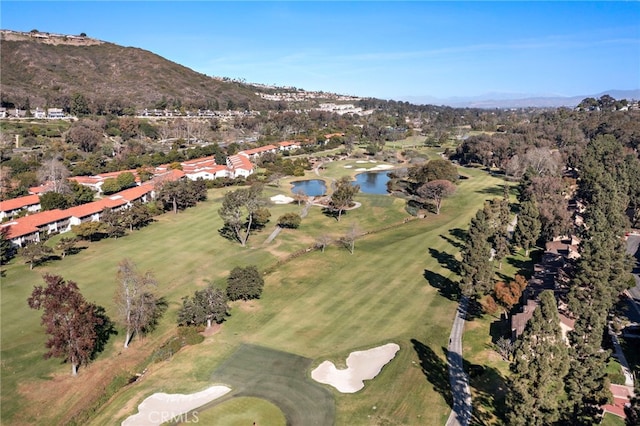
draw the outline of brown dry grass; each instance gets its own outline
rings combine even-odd
[[[41,417],[41,411],[61,413],[58,419],[58,424],[65,424],[69,422],[100,397],[113,378],[118,374],[131,375],[136,374],[133,370],[149,356],[149,346],[143,341],[136,341],[126,350],[121,350],[114,356],[101,359],[80,370],[78,377],[72,377],[68,372],[55,374],[48,381],[38,380],[23,382],[18,385],[18,392],[25,400],[25,407],[33,407],[20,413],[14,419],[16,424],[32,425],[34,420]],[[113,343],[120,346],[121,342],[117,341]],[[57,395],[53,399],[52,395]]]

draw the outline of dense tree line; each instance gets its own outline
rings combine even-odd
[[[626,154],[624,145],[614,135],[597,135],[584,146],[574,164],[578,170],[577,190],[574,195],[585,205],[584,226],[578,229],[569,229],[581,235],[580,257],[571,273],[568,289],[558,288],[558,296],[575,320],[574,330],[568,334],[568,343],[560,342],[557,333],[558,320],[555,311],[556,299],[543,293],[540,298],[540,305],[519,342],[512,367],[511,388],[507,398],[507,414],[510,424],[556,424],[589,425],[599,423],[602,417],[601,406],[611,400],[606,365],[610,353],[602,348],[609,315],[622,292],[634,283],[629,274],[631,263],[626,253],[624,235],[629,223],[626,213],[633,204],[636,190],[629,188],[634,185],[639,160],[635,154]],[[568,228],[549,225],[555,221],[544,217],[545,205],[538,202],[538,197],[561,192],[542,178],[531,175],[523,177],[519,222],[514,235],[517,244],[526,249],[531,248],[539,236],[545,241],[552,235],[562,235]],[[537,231],[546,227],[550,230],[537,236]],[[537,188],[535,179],[542,179]],[[559,196],[553,202],[560,203]]]

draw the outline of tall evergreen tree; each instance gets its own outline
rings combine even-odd
[[[579,194],[587,206],[585,217],[586,230],[581,246],[581,257],[569,290],[568,299],[569,306],[576,318],[575,328],[570,337],[572,347],[570,369],[566,382],[569,404],[566,422],[577,425],[600,423],[602,412],[600,406],[610,400],[609,384],[605,370],[608,353],[601,348],[602,339],[607,323],[607,315],[614,305],[620,293],[626,288],[630,263],[625,251],[623,236],[627,222],[624,212],[628,203],[628,180],[626,176],[626,167],[619,154],[622,150],[622,145],[611,136],[600,136],[589,143],[582,158]]]
[[[520,210],[514,232],[514,243],[525,250],[525,255],[529,255],[530,248],[534,247],[540,235],[541,229],[541,224],[538,211],[535,202],[535,198],[531,198],[520,203]]]
[[[490,236],[490,231],[486,213],[482,208],[477,213],[475,217],[471,219],[470,226],[468,231],[466,245],[463,251],[461,291],[466,295],[477,296],[485,294],[491,290],[492,266],[490,259],[490,252],[491,248],[488,239]]]
[[[565,395],[563,380],[568,371],[568,349],[562,338],[556,302],[552,291],[543,291],[540,296],[540,306],[536,309],[523,334],[517,344],[514,359],[511,366],[513,373],[510,382],[510,387],[506,400],[508,425],[514,425],[531,426],[552,424],[560,419],[562,406]]]

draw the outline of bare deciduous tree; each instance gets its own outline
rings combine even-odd
[[[151,323],[155,319],[157,310],[157,299],[150,289],[157,286],[157,283],[150,271],[143,274],[138,272],[134,263],[128,259],[123,259],[118,266],[117,277],[118,285],[114,299],[118,308],[120,321],[126,329],[126,334],[124,344],[124,348],[128,348],[128,345],[134,333],[139,334],[145,330]]]
[[[67,193],[70,191],[69,184],[67,179],[70,174],[69,170],[65,167],[63,163],[56,158],[52,158],[47,160],[43,161],[42,165],[38,171],[38,178],[41,183],[47,183],[51,186],[51,190],[58,193]]]

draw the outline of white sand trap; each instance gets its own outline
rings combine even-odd
[[[185,417],[179,417],[188,412],[220,397],[232,390],[226,386],[213,386],[203,391],[187,395],[183,394],[176,394],[156,393],[148,397],[138,405],[138,413],[129,417],[120,424],[123,426],[154,426],[173,421],[184,421]]]
[[[365,171],[368,169],[364,168],[357,168],[356,171]]]
[[[368,162],[363,160],[359,160],[355,162],[361,164],[361,163],[365,163]]]
[[[294,201],[294,199],[290,197],[286,196],[282,194],[280,194],[270,198],[273,203],[278,204],[288,204]]]
[[[351,168],[354,166],[350,165],[345,165],[344,168]]]
[[[376,377],[384,366],[393,359],[400,348],[398,344],[391,343],[364,351],[351,352],[346,361],[347,369],[337,369],[333,363],[329,361],[325,361],[316,368],[311,373],[312,378],[318,382],[331,385],[336,388],[339,392],[346,393],[354,393],[360,390],[364,387],[364,380],[370,380]]]
[[[391,169],[394,167],[391,165],[387,165],[379,164],[381,165],[377,165],[370,170],[384,170]]]

